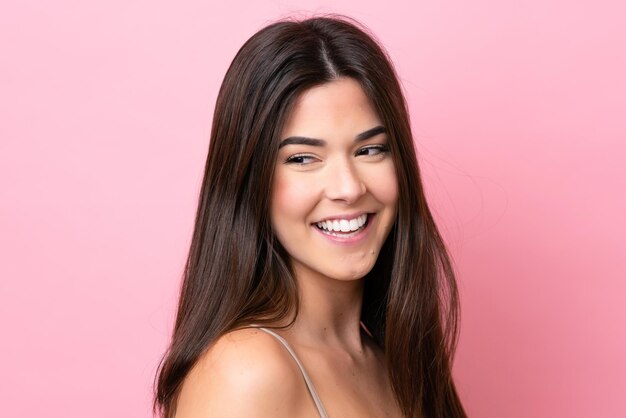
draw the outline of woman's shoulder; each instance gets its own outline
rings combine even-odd
[[[298,410],[303,404],[306,392],[306,387],[297,366],[286,349],[272,336],[261,330],[254,328],[245,328],[229,332],[222,336],[200,357],[184,380],[178,400],[177,418],[215,416],[244,417],[254,416],[261,417],[267,416],[277,417],[298,415]]]

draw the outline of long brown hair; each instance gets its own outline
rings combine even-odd
[[[160,365],[156,381],[155,410],[167,417],[173,415],[176,398],[184,378],[203,352],[221,336],[233,329],[253,323],[268,324],[284,320],[294,308],[297,315],[297,289],[287,253],[274,236],[269,219],[271,187],[281,128],[296,99],[307,89],[343,77],[350,77],[358,81],[373,104],[386,128],[397,174],[399,195],[397,217],[374,268],[364,279],[362,321],[385,352],[394,393],[405,416],[434,418],[465,417],[451,374],[451,364],[457,337],[458,295],[451,263],[424,196],[406,104],[395,72],[385,52],[362,26],[344,17],[327,16],[298,21],[281,21],[265,27],[249,39],[238,52],[226,74],[217,99],[208,154],[189,255],[185,269],[172,341]]]

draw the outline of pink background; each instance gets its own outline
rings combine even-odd
[[[626,27],[624,2],[574,1],[299,1],[229,2],[140,0],[74,1],[3,0],[0,17],[0,404],[6,417],[149,417],[153,375],[170,334],[180,276],[189,243],[215,97],[225,70],[242,42],[268,22],[294,12],[341,12],[365,22],[385,44],[397,66],[409,100],[424,177],[433,206],[458,268],[462,301],[462,332],[454,370],[462,398],[471,417],[626,417],[626,258],[624,249],[626,190]]]

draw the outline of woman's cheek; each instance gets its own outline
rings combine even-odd
[[[389,161],[386,164],[379,166],[377,170],[367,170],[367,184],[368,190],[380,203],[396,205],[398,198],[398,189],[397,178],[393,162]]]
[[[300,218],[304,219],[315,206],[317,193],[315,188],[320,186],[311,178],[306,178],[302,173],[276,172],[275,181],[273,186],[272,211],[274,216],[280,219],[291,218],[289,219]]]

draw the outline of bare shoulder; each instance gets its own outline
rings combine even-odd
[[[278,417],[299,416],[301,408],[306,404],[306,388],[298,368],[288,352],[274,337],[259,329],[247,328],[230,332],[219,338],[200,358],[185,379],[178,398],[176,418],[229,417]]]

